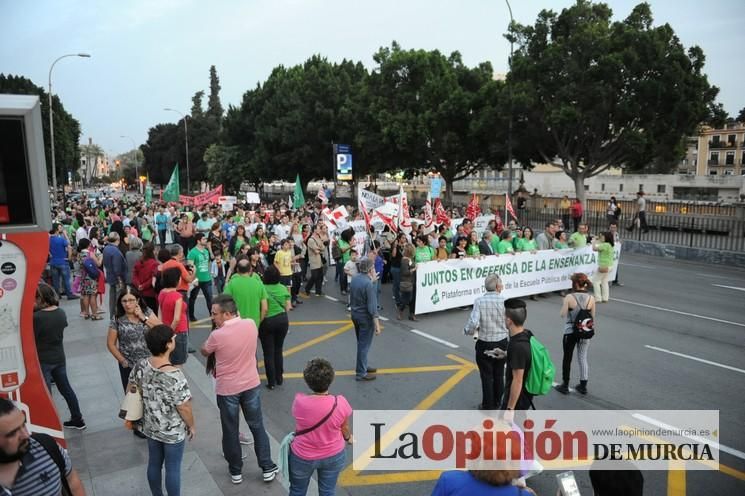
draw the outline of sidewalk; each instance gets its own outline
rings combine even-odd
[[[108,311],[100,321],[83,320],[80,316],[78,301],[61,300],[60,304],[67,314],[68,324],[64,342],[67,361],[67,371],[70,382],[78,397],[87,428],[83,431],[65,429],[67,445],[74,466],[78,471],[89,496],[150,496],[146,476],[148,453],[146,440],[135,437],[117,416],[123,394],[117,364],[106,348],[106,336],[108,328]],[[253,452],[253,445],[241,447],[247,456],[243,464],[243,484],[233,485],[230,480],[227,463],[222,456],[219,415],[211,379],[205,374],[203,366],[194,356],[190,356],[184,369],[191,389],[197,433],[194,441],[187,442],[182,465],[182,496],[189,496],[254,494],[259,495],[287,495],[287,484],[278,477],[273,483],[264,483]],[[65,401],[54,387],[53,395],[61,420],[68,420],[69,414]],[[272,457],[276,460],[279,443],[270,435]],[[248,427],[241,420],[241,430],[248,433]]]

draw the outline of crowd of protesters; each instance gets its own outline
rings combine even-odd
[[[595,304],[608,301],[614,242],[618,242],[617,219],[611,221],[609,231],[592,236],[582,221],[581,204],[566,207],[574,227],[570,234],[569,218],[557,218],[545,224],[537,236],[532,227],[492,220],[481,234],[467,217],[457,226],[442,225],[429,232],[414,211],[411,233],[397,233],[387,226],[381,231],[370,230],[367,242],[358,245],[353,227],[340,229],[323,214],[326,205],[313,201],[296,210],[284,203],[240,205],[227,212],[212,204],[193,207],[123,198],[90,204],[84,196],[61,210],[53,210],[54,224],[50,237],[50,261],[37,297],[41,319],[52,320],[61,346],[61,331],[67,324],[63,314],[56,317],[57,294],[80,300],[80,317],[99,321],[109,314],[108,349],[117,363],[124,391],[137,386],[143,392],[143,420],[132,425],[134,434],[149,441],[148,481],[153,494],[163,494],[161,470],[165,466],[165,484],[168,495],[179,494],[181,462],[185,440],[195,438],[196,426],[188,384],[182,370],[190,352],[189,327],[195,320],[200,291],[214,328],[201,350],[213,375],[222,430],[222,449],[233,484],[242,483],[241,444],[253,444],[264,482],[272,482],[281,469],[273,459],[262,418],[256,351],[261,344],[268,391],[283,385],[283,346],[289,327],[289,314],[312,294],[322,297],[328,284],[336,284],[345,296],[358,341],[356,375],[358,381],[374,381],[376,369],[366,363],[374,335],[380,333],[381,283],[390,282],[398,319],[416,320],[416,265],[432,261],[591,246],[598,253],[599,269],[593,281],[579,275],[561,309],[568,330],[579,305],[595,312]],[[333,494],[337,478],[345,464],[345,445],[352,440],[348,421],[352,408],[343,396],[328,393],[335,373],[328,361],[316,358],[307,364],[303,374],[312,394],[298,393],[292,405],[297,439],[289,448],[287,475],[291,494],[305,494],[311,476],[317,471],[320,494]],[[480,356],[483,351],[509,351],[518,341],[525,318],[525,303],[511,303],[513,310],[504,310],[504,300],[496,297],[476,304],[468,329],[481,331],[475,348],[483,386],[482,408],[527,409],[526,398],[509,396],[511,374],[504,385],[505,362],[509,371],[511,362],[502,355]],[[509,484],[516,474],[473,471],[470,477],[445,473],[432,494],[465,494],[454,489],[473,488],[469,494],[493,494],[486,489]],[[84,430],[83,416],[65,373],[64,358],[49,353],[42,364],[49,387],[53,379],[69,406],[73,417],[64,426]],[[567,330],[564,340],[563,380],[557,390],[568,394],[569,370],[575,346],[580,360],[580,393],[587,392],[587,343],[578,342]],[[487,294],[501,291],[499,278],[487,282]],[[251,438],[239,431],[240,412],[250,428]],[[36,342],[48,342],[47,330],[38,332]],[[501,305],[501,314],[491,314],[488,305]],[[354,211],[348,221],[365,219],[362,213]],[[451,218],[461,217],[458,209],[447,212]]]

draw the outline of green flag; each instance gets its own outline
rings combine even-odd
[[[162,195],[162,199],[167,202],[178,202],[180,194],[179,185],[179,168],[177,163],[168,183],[163,191]]]
[[[297,209],[303,206],[305,202],[303,191],[299,175],[298,173],[296,179],[293,202],[293,209]]]
[[[144,197],[145,203],[148,207],[151,204],[152,200],[152,188],[149,182],[147,184],[145,188],[145,192]]]

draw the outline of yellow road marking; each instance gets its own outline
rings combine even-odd
[[[399,368],[381,368],[377,369],[376,375],[397,374],[423,373],[460,370],[463,367],[456,365],[440,365],[438,366],[428,366]],[[303,373],[283,373],[283,379],[303,379]],[[354,370],[344,370],[340,371],[335,371],[335,376],[354,376],[357,372]],[[266,378],[263,374],[261,378]]]
[[[723,464],[720,462],[716,462],[708,460],[692,460],[691,462],[699,463],[719,471],[725,474],[740,480],[745,481],[745,472],[736,469]],[[646,441],[656,443],[663,443],[664,441],[654,436],[638,435],[637,437]],[[630,427],[624,425],[619,427],[626,429],[630,429]],[[670,481],[670,475],[667,480]]]
[[[347,324],[337,329],[300,344],[294,347],[288,349],[283,352],[283,358],[293,354],[339,335],[354,327],[352,323],[348,321],[343,321],[348,323]],[[263,360],[257,363],[258,367],[264,367],[264,362]]]
[[[686,496],[686,479],[685,462],[679,462],[670,461],[667,480],[667,496]]]
[[[370,446],[364,453],[340,474],[339,481],[342,486],[372,485],[434,480],[439,477],[440,471],[425,471],[403,472],[368,475],[360,475],[374,451],[374,446]],[[380,445],[383,450],[389,445],[408,427],[412,424],[467,376],[477,368],[473,364],[463,363],[456,372],[421,401],[383,436]],[[462,363],[463,359],[458,359],[448,355],[449,358]],[[359,469],[354,469],[355,464]]]

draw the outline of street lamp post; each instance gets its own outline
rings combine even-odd
[[[139,161],[138,159],[139,153],[139,149],[137,148],[135,140],[129,136],[123,135],[119,138],[126,138],[131,140],[133,148],[135,152],[135,178],[138,185],[138,190],[141,195],[143,193],[142,189],[142,185],[139,178],[138,165]]]
[[[508,190],[507,194],[511,201],[512,199],[513,187],[513,168],[512,145],[513,119],[513,102],[512,87],[511,83],[507,81],[509,104],[508,140],[507,146],[508,148]],[[513,50],[513,37],[510,32],[510,48],[509,71],[511,72],[512,68]],[[510,30],[514,24],[514,20],[511,7],[509,0],[505,0],[507,5],[510,17]],[[507,223],[509,220],[507,209],[505,204],[505,214],[504,218]]]
[[[83,53],[78,53],[76,54],[68,54],[58,57],[52,64],[49,70],[48,79],[48,89],[49,118],[50,140],[50,145],[52,169],[52,183],[55,201],[57,197],[56,159],[55,156],[54,139],[53,116],[52,74],[53,68],[59,60],[68,57],[78,57],[89,58],[91,54]],[[64,204],[64,187],[63,189],[63,206]]]
[[[191,192],[190,185],[190,179],[189,156],[188,134],[187,119],[187,115],[177,110],[170,108],[164,108],[165,111],[171,111],[176,113],[182,116],[184,122],[185,136],[186,161],[187,183],[187,192]]]

